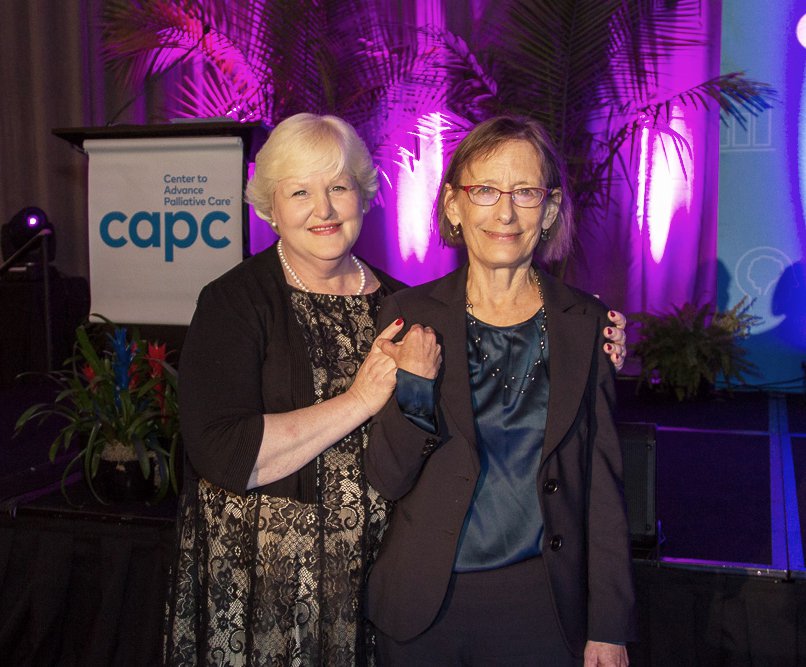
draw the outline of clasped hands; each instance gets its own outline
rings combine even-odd
[[[400,341],[396,342],[390,339],[379,336],[373,345],[373,349],[376,349],[393,360],[397,369],[401,369],[418,376],[431,380],[435,379],[442,364],[442,347],[437,341],[436,334],[433,328],[415,323],[409,329]]]
[[[414,323],[399,342],[394,341],[395,336],[403,329],[404,322],[401,318],[390,324],[377,336],[367,357],[359,369],[350,390],[367,408],[371,416],[376,414],[390,398],[396,386],[396,371],[400,369],[428,379],[435,379],[442,363],[441,347],[437,342],[434,329]]]

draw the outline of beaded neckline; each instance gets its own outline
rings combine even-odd
[[[544,304],[528,321],[513,326],[518,327],[528,323],[538,317],[540,321],[536,344],[531,345],[529,350],[525,373],[521,376],[512,375],[504,380],[504,390],[510,390],[517,380],[521,380],[519,394],[525,394],[526,388],[535,382],[538,370],[542,366],[545,355],[547,328],[547,320]],[[478,352],[480,364],[482,368],[489,359],[489,354],[483,350],[478,321],[473,312],[473,305],[466,294],[466,304],[468,323],[468,332]],[[537,274],[533,269],[530,273],[530,277],[537,287],[541,302],[543,302],[542,288]],[[501,372],[500,366],[494,365],[491,370],[483,370],[489,373],[491,377],[497,378]],[[492,329],[504,329],[512,327],[497,327],[485,323],[481,324]]]
[[[542,306],[535,315],[524,323],[502,328],[509,329],[522,327],[539,318],[537,335],[533,339],[522,365],[524,369],[523,374],[514,375],[504,378],[504,389],[509,391],[520,380],[519,394],[524,394],[528,386],[535,382],[539,370],[544,363],[545,355],[547,330],[546,323],[545,310]],[[485,351],[480,329],[486,328],[495,330],[499,328],[484,323],[480,324],[469,312],[467,316],[468,328],[468,334],[477,351],[481,372],[493,378],[497,378],[502,374],[501,361],[497,359],[491,359],[489,353]]]
[[[290,265],[285,256],[282,246],[282,240],[278,240],[277,245],[277,250],[280,261],[283,267],[295,283],[303,292],[310,293],[311,291],[302,281]],[[366,285],[366,273],[362,263],[351,253],[350,258],[358,269],[360,274],[360,284],[356,295],[363,295]]]

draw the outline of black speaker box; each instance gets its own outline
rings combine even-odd
[[[42,372],[62,369],[64,360],[72,355],[76,327],[88,317],[90,305],[89,286],[85,278],[63,276],[51,267],[47,293],[51,332],[51,364],[53,368],[48,368],[45,299],[46,292],[43,280],[0,281],[0,387],[11,386],[18,374],[28,372]]]
[[[634,553],[654,548],[657,543],[656,492],[656,425],[652,423],[632,422],[618,422],[617,428],[624,456],[624,484],[630,534]]]

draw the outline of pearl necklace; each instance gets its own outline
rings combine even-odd
[[[311,291],[302,281],[289,264],[282,248],[282,241],[278,240],[276,247],[281,264],[302,291],[310,293]],[[360,274],[360,284],[356,295],[363,295],[366,284],[366,273],[362,264],[354,255],[350,254],[350,258],[357,268]]]
[[[536,379],[537,369],[543,362],[547,329],[544,299],[539,277],[534,270],[530,270],[530,278],[538,288],[538,293],[542,304],[543,316],[540,325],[540,334],[538,338],[539,351],[536,359],[533,363],[530,371],[523,376],[519,393],[526,394],[524,386],[528,387]],[[466,308],[468,312],[469,323],[473,331],[472,339],[479,353],[482,362],[488,361],[489,355],[481,349],[481,338],[479,334],[477,321],[473,312],[473,305],[466,292]],[[511,376],[504,384],[504,389],[508,390],[519,377]],[[491,373],[491,377],[497,377],[501,371],[500,367],[496,367]]]

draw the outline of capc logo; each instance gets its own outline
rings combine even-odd
[[[164,247],[164,260],[171,263],[174,259],[174,249],[179,248],[188,248],[200,238],[203,243],[212,248],[225,248],[231,241],[220,234],[215,234],[214,225],[228,223],[230,215],[222,211],[212,211],[206,214],[199,224],[194,215],[186,211],[169,211],[162,213],[155,211],[138,211],[129,218],[121,211],[111,211],[103,216],[100,223],[100,237],[105,244],[113,248],[124,247],[129,241],[139,248]]]

